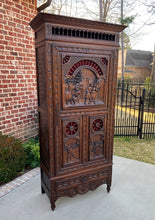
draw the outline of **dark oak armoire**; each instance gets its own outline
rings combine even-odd
[[[107,191],[110,192],[112,173],[112,160],[114,127],[114,116],[116,89],[117,70],[119,39],[119,34],[124,28],[124,26],[56,15],[50,14],[40,13],[29,23],[35,32],[38,96],[39,127],[40,133],[41,174],[41,181],[42,193],[46,192],[51,202],[51,206],[54,211],[56,199],[63,196],[72,196],[85,193],[89,190],[93,190],[103,184],[107,184]]]

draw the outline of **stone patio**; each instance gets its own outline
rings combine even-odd
[[[64,197],[57,200],[56,203],[56,207],[55,212],[51,211],[50,204],[46,194],[41,195],[40,186],[40,175],[35,176],[20,186],[17,187],[6,195],[0,198],[0,219],[5,220],[74,220],[145,220],[155,220],[155,166],[150,164],[140,162],[115,156],[114,155],[113,178],[113,182],[111,191],[108,195],[106,191],[106,185],[100,186],[97,190],[89,192],[83,195],[78,195],[73,198]]]

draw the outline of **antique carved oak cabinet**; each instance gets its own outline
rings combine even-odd
[[[29,23],[35,32],[38,96],[38,102],[40,137],[41,169],[41,182],[42,192],[46,192],[51,202],[51,206],[54,211],[56,199],[63,196],[72,196],[85,193],[89,190],[93,190],[103,184],[107,184],[107,191],[110,191],[112,172],[112,155],[114,128],[114,115],[116,88],[117,66],[119,39],[119,32],[123,30],[124,26],[62,16],[42,13],[40,13]]]

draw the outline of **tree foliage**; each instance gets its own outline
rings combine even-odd
[[[128,25],[132,23],[135,18],[134,16],[128,16],[130,17],[126,17],[122,19],[123,18],[119,18],[120,23],[123,25]]]

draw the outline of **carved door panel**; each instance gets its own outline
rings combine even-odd
[[[106,51],[105,55],[101,49],[98,53],[93,50],[90,54],[87,48],[88,53],[83,53],[81,48],[78,53],[72,52],[71,48],[67,47],[58,47],[53,46],[54,60],[53,59],[54,66],[54,72],[58,74],[54,78],[55,106],[57,110],[55,114],[58,116],[55,123],[56,125],[55,139],[56,171],[58,173],[62,173],[80,169],[89,166],[94,166],[99,160],[99,164],[101,164],[108,160],[107,157],[107,142],[108,126],[107,122],[108,110],[108,84],[110,67],[112,51]],[[60,94],[56,91],[61,91],[61,94]]]
[[[89,167],[90,165],[95,163],[96,160],[100,160],[102,162],[106,161],[107,153],[106,145],[107,141],[107,121],[106,123],[107,114],[99,114],[93,115],[89,115],[89,113],[85,113],[85,115],[82,111],[81,116],[69,117],[62,119],[62,132],[63,136],[62,145],[62,158],[61,169],[70,171],[69,170],[82,168],[83,166],[87,167],[87,163]]]
[[[89,146],[88,150],[89,154],[89,161],[91,161],[97,159],[105,159],[106,155],[105,143],[106,139],[106,122],[105,115],[98,115],[90,117],[89,118]]]
[[[64,119],[62,120],[63,128],[63,138],[62,161],[62,166],[65,167],[72,166],[77,164],[82,163],[82,144],[81,139],[82,131],[81,133],[82,127],[82,118],[80,117],[76,117],[72,118]]]
[[[63,102],[63,109],[67,109],[75,107],[87,108],[91,106],[101,106],[105,105],[105,81],[107,77],[108,61],[108,57],[104,56],[95,57],[86,55],[82,56],[78,54],[74,55],[72,54],[66,55],[68,54],[63,54],[62,57],[62,63],[63,61],[62,70],[63,74],[62,78],[63,98],[62,96]]]

